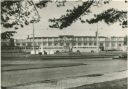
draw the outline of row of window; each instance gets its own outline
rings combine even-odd
[[[19,49],[33,49],[33,47],[3,47],[5,48],[1,47],[1,49],[13,50],[16,49],[14,50]],[[44,47],[44,49],[62,49],[64,47]],[[97,48],[95,47],[72,47],[75,48]],[[110,44],[106,44],[106,47],[109,47]],[[42,48],[36,47],[34,48],[36,49],[40,49]],[[114,44],[110,45],[113,47],[116,45]],[[121,46],[121,44],[118,44],[118,46]],[[90,45],[91,45],[91,44],[90,43]]]
[[[5,48],[0,48],[3,49],[12,50],[25,49],[33,49],[33,47],[3,47]],[[39,47],[35,47],[35,49],[39,49]]]
[[[80,46],[85,45],[94,46],[92,45],[96,46],[96,42],[87,42],[89,43],[85,42],[86,43],[81,42],[73,43],[68,43],[70,42],[65,43],[61,42],[63,43],[56,42],[52,43],[54,42],[43,42],[43,46],[67,46],[71,45],[76,46],[76,45]],[[33,46],[33,43],[16,43],[16,46]],[[111,46],[116,46],[114,45],[118,44],[118,46],[123,46],[121,45],[122,43],[121,42],[117,43],[113,42],[112,41]],[[40,46],[41,44],[41,42],[37,43],[35,43],[36,46]],[[110,43],[105,43],[105,46],[108,46],[106,47],[110,46]],[[100,43],[100,44],[102,47],[104,43]]]
[[[58,41],[96,41],[96,39],[60,39],[56,40],[35,40],[36,42],[41,41],[45,42],[43,41],[49,41],[53,42]]]
[[[66,46],[64,45],[68,46],[71,44],[69,43],[64,44],[66,43],[51,43],[53,42],[45,43],[44,41],[43,46],[49,45],[47,46],[54,46],[52,45],[56,46],[59,45],[62,46]],[[96,42],[92,43],[94,42],[87,43],[83,43],[79,42],[81,43],[72,43],[71,45],[75,46],[76,45],[80,45],[78,46],[84,45],[88,45],[93,46],[91,45],[96,45]],[[27,43],[29,44],[24,43],[20,44],[21,43],[16,43],[17,46],[21,46],[19,45],[26,46],[32,46],[32,43]],[[40,43],[36,43],[38,44],[34,44],[38,46],[38,45],[42,45]]]
[[[95,47],[73,47],[76,48],[97,48]]]
[[[35,38],[37,41],[38,39],[41,40],[39,39],[46,40],[53,40],[66,39],[79,39],[77,40],[86,39],[96,39],[96,37],[67,37],[61,38],[57,37],[59,38]]]
[[[112,48],[113,47],[117,45],[114,43],[111,44]],[[106,47],[109,47],[111,45],[109,44],[105,44]],[[122,44],[118,44],[117,46],[122,46]]]
[[[44,49],[63,49],[63,47],[44,47]]]

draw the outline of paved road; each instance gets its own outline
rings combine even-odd
[[[128,71],[123,71],[121,72],[108,73],[101,76],[95,77],[84,77],[86,76],[82,77],[78,77],[72,78],[63,79],[59,81],[50,83],[39,83],[31,84],[23,86],[19,86],[9,88],[11,89],[43,89],[41,88],[46,89],[73,89],[71,88],[80,89],[78,88],[83,89],[85,88],[79,88],[81,87],[88,84],[92,84],[97,83],[95,84],[101,85],[98,87],[102,87],[105,86],[105,83],[109,82],[107,81],[113,81],[110,83],[113,83],[112,85],[106,84],[107,87],[108,86],[114,87],[116,86],[121,87],[121,85],[125,85],[126,83],[126,80],[125,83],[120,81],[121,80],[123,79],[124,82],[124,79],[128,77],[127,73]],[[92,86],[90,87],[94,88],[93,84]],[[101,82],[103,85],[103,86],[100,84]],[[113,85],[115,86],[111,86]],[[121,83],[118,83],[119,82]],[[118,84],[120,85],[117,85]]]
[[[2,63],[2,86],[7,86],[5,87],[21,85],[26,84],[32,83],[39,82],[46,80],[60,80],[68,77],[72,78],[74,76],[83,76],[91,74],[104,74],[116,72],[126,70],[127,68],[126,63],[127,65],[126,60],[113,60],[109,59],[101,60],[86,60],[80,59],[76,60],[62,60],[44,61],[35,61],[30,62],[30,60],[28,63],[24,61],[19,62],[17,61],[10,62],[4,61]],[[53,66],[53,68],[46,68],[44,67],[48,64]],[[34,69],[33,67],[35,65],[39,68]],[[63,67],[59,65],[67,65],[68,63],[68,66],[63,66]],[[22,69],[23,67],[24,64],[26,69]],[[56,64],[59,66],[54,67],[55,65]],[[29,65],[29,68],[33,68],[31,69],[27,69],[28,67]],[[44,63],[45,65],[42,68],[42,66]],[[14,69],[20,69],[18,70],[12,70]],[[13,68],[8,68],[11,66]],[[8,69],[12,71],[7,71]],[[76,65],[74,66],[72,66],[74,64]],[[80,64],[78,65],[75,64]],[[86,65],[83,65],[84,64]]]

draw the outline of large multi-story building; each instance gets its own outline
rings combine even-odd
[[[42,52],[46,51],[48,53],[53,53],[58,51],[61,52],[70,51],[77,52],[75,51],[86,52],[96,52],[106,50],[125,50],[124,45],[125,41],[125,37],[112,37],[98,36],[100,37],[94,36],[82,36],[66,35],[59,35],[61,36],[51,37],[35,37],[33,42],[33,38],[32,37],[30,38],[24,39],[6,40],[2,40],[1,43],[2,49],[5,49],[7,46],[7,50],[10,45],[12,47],[9,49],[14,49],[18,50],[19,49],[26,52],[30,52],[34,49],[33,48],[38,52]]]
[[[33,38],[21,39],[16,39],[14,42],[15,46],[19,46],[23,48],[26,51],[31,51],[33,49],[33,45],[36,47],[34,47],[36,51],[46,51],[48,53],[52,53],[58,51],[62,52],[66,51],[70,51],[77,52],[75,51],[86,52],[96,52],[102,50],[124,50],[124,37],[108,37],[100,36],[99,35],[98,40],[96,36],[82,36],[66,35],[61,35],[57,37],[35,37],[34,40],[34,44],[33,42]]]

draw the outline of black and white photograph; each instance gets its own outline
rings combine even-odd
[[[128,10],[128,0],[0,0],[1,12],[1,74],[1,89],[127,89],[128,68],[127,64],[128,48]]]

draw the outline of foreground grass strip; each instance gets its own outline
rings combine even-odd
[[[127,89],[128,84],[127,83],[127,78],[123,78],[125,79],[121,79],[110,81],[104,82],[91,84],[80,86],[72,88],[68,88],[71,89]]]
[[[21,71],[21,70],[30,70],[30,69],[42,69],[42,68],[60,68],[60,67],[73,67],[73,66],[82,66],[82,65],[87,65],[87,64],[83,64],[83,63],[70,63],[70,64],[51,64],[51,65],[46,65],[44,66],[44,65],[38,65],[38,66],[34,66],[34,65],[28,66],[28,64],[24,65],[24,66],[26,66],[26,67],[18,66],[16,65],[16,66],[14,65],[16,67],[10,68],[8,69],[8,68],[7,69],[3,67],[6,67],[6,66],[2,67],[2,71],[4,72],[4,71]],[[7,66],[7,67],[11,67],[11,66]],[[12,66],[13,66],[13,65]]]

